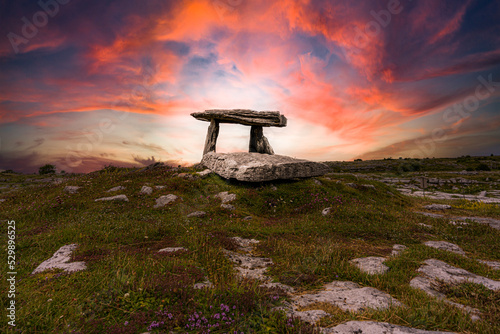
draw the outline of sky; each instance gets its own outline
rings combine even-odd
[[[329,0],[195,0],[191,1],[147,0],[0,0],[0,167],[30,174],[48,162],[67,172],[88,172],[108,166],[143,166],[160,161],[174,164],[189,165],[201,161],[208,123],[194,119],[190,113],[219,108],[279,111],[288,118],[288,127],[263,129],[275,153],[316,161],[332,161],[360,159],[447,157],[500,154],[500,2],[495,0],[359,0],[355,1]],[[222,124],[216,152],[247,152],[250,128],[242,125]]]

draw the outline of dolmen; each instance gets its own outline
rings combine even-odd
[[[239,181],[256,182],[270,181],[280,179],[304,178],[324,175],[330,168],[324,164],[275,154],[268,140],[263,134],[263,127],[285,127],[287,123],[287,118],[278,111],[257,111],[242,109],[223,110],[215,109],[190,114],[195,118],[199,120],[210,122],[204,148],[201,164],[220,176],[229,179],[235,179]],[[223,153],[216,153],[216,144],[220,128],[219,123],[228,123],[245,125],[251,127],[250,132],[249,152]]]

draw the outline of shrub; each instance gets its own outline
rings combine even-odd
[[[480,163],[476,168],[477,171],[490,171],[491,169],[488,165],[484,163]]]
[[[39,168],[39,174],[41,175],[48,174],[52,174],[56,173],[56,167],[55,165],[47,164]]]

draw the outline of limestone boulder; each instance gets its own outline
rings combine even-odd
[[[169,195],[162,196],[157,199],[156,198],[156,203],[154,206],[154,208],[164,207],[166,205],[177,200],[178,198],[177,196],[172,194],[167,194]]]
[[[227,179],[235,179],[240,181],[255,182],[259,182],[283,179],[304,178],[324,175],[329,171],[329,167],[325,164],[306,160],[296,159],[288,156],[241,152],[233,153],[219,153],[211,152],[204,155],[201,164],[208,168],[220,176]]]
[[[321,331],[322,334],[359,334],[363,333],[370,334],[453,334],[452,332],[434,331],[430,331],[407,327],[392,324],[383,322],[363,321],[349,321],[349,322],[342,324],[336,326],[331,328],[323,328]]]
[[[47,270],[56,269],[62,269],[67,272],[72,272],[84,270],[86,269],[86,264],[83,262],[70,262],[72,252],[78,247],[77,243],[63,246],[57,251],[54,254],[51,258],[41,263],[32,273],[33,274],[39,273]]]
[[[395,307],[403,306],[400,302],[386,293],[371,287],[362,287],[353,282],[339,281],[334,281],[324,286],[325,290],[312,294],[297,295],[292,298],[296,307],[304,307],[316,303],[326,303],[334,305],[345,311],[360,312],[369,309],[377,309],[381,310],[386,309],[392,306]]]
[[[360,269],[363,272],[371,275],[378,274],[382,274],[386,273],[390,268],[382,263],[387,259],[383,257],[365,257],[363,258],[359,258],[351,260],[350,262]]]
[[[127,202],[129,201],[126,195],[115,195],[117,196],[105,197],[97,199],[94,200],[96,201],[123,201]]]

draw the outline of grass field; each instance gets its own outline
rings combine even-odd
[[[333,280],[351,281],[387,292],[406,306],[382,311],[368,310],[358,314],[345,312],[330,305],[315,305],[333,315],[318,323],[325,328],[350,320],[374,320],[429,330],[453,331],[463,333],[500,333],[500,294],[473,284],[451,286],[443,283],[440,288],[451,300],[481,309],[482,320],[474,322],[461,311],[410,287],[409,283],[424,260],[434,258],[488,278],[500,280],[500,273],[474,260],[479,259],[500,261],[500,231],[475,223],[457,228],[444,219],[434,219],[417,214],[425,204],[440,203],[457,205],[457,202],[405,197],[391,187],[376,181],[360,179],[347,173],[316,178],[320,184],[311,179],[257,184],[229,182],[214,174],[192,180],[176,176],[177,172],[192,174],[202,169],[184,168],[128,169],[110,167],[85,175],[65,175],[61,183],[25,181],[43,176],[0,174],[4,184],[20,184],[17,190],[1,193],[0,218],[4,223],[2,233],[6,260],[7,248],[7,221],[16,221],[16,327],[8,326],[4,311],[10,304],[6,279],[2,279],[0,300],[4,314],[0,331],[7,333],[143,333],[196,332],[231,333],[315,333],[316,328],[272,309],[288,300],[284,291],[260,288],[258,282],[237,279],[232,263],[224,256],[223,249],[233,248],[231,236],[260,239],[254,254],[271,258],[274,264],[267,272],[275,281],[293,286],[300,292],[312,291]],[[32,271],[61,247],[73,243],[79,244],[71,260],[86,262],[88,270],[72,273],[57,270],[31,275]],[[391,257],[385,264],[391,268],[385,275],[365,275],[348,261],[354,258],[368,256],[390,256],[393,244],[404,244],[409,248],[398,257]],[[500,207],[494,204],[476,205],[461,202],[449,214],[500,218]],[[443,240],[457,244],[467,253],[467,257],[423,246],[422,241]],[[235,211],[223,210],[214,195],[224,190],[236,194]],[[119,185],[127,188],[115,194],[126,194],[129,202],[94,202],[97,198],[111,196],[106,190]],[[163,208],[154,208],[156,198],[168,194],[178,195],[179,199]],[[206,277],[215,285],[213,289],[193,289],[193,283],[203,282]],[[148,195],[138,194],[143,185],[166,186]],[[189,250],[164,255],[157,251],[166,247],[184,247]],[[372,184],[375,188],[353,188],[345,184],[351,183]],[[81,187],[76,194],[69,194],[62,189],[68,185]],[[186,218],[193,211],[206,211],[206,217]],[[499,181],[500,172],[494,171],[487,174],[490,179]],[[1,261],[2,276],[7,277],[7,261]],[[332,207],[331,215],[323,216],[321,212],[326,207]]]

